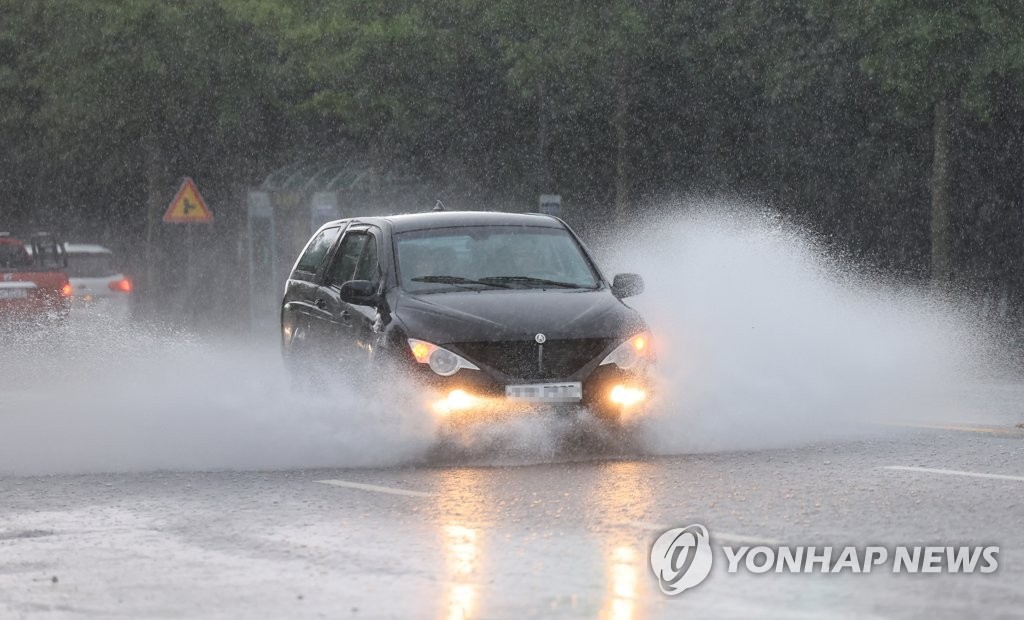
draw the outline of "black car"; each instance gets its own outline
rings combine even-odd
[[[642,292],[643,282],[637,274],[618,274],[611,283],[604,277],[576,235],[559,219],[545,215],[483,212],[434,212],[340,220],[323,225],[308,242],[288,278],[281,315],[282,345],[286,362],[294,374],[308,379],[327,362],[329,372],[348,373],[370,370],[374,377],[385,377],[384,367],[392,364],[418,378],[434,411],[452,421],[479,419],[496,410],[507,414],[520,408],[556,404],[555,410],[583,406],[604,420],[625,421],[641,411],[651,391],[650,378],[654,357],[646,324],[622,299]]]

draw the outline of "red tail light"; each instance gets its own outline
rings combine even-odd
[[[132,292],[133,288],[132,281],[128,278],[122,278],[122,279],[109,283],[109,287],[112,291],[125,293],[127,294]]]
[[[60,292],[63,297],[72,297],[72,288],[70,283],[65,283],[61,288]]]

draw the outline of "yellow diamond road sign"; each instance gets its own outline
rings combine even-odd
[[[213,216],[199,192],[192,178],[186,176],[174,198],[171,202],[163,217],[163,223],[182,223],[186,224],[197,223],[209,223],[213,222]]]

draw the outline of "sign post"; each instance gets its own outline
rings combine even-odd
[[[212,223],[213,215],[200,194],[193,180],[186,176],[163,216],[163,222],[179,224]]]
[[[192,224],[209,224],[213,222],[213,214],[206,204],[192,178],[186,176],[164,214],[162,221],[165,223],[186,225],[186,243],[187,261],[186,284],[187,294],[191,296],[194,291],[194,249],[192,235]]]
[[[539,208],[538,212],[544,214],[556,217],[561,217],[561,196],[557,194],[541,194],[539,201]]]
[[[271,322],[275,314],[275,309],[279,310],[276,289],[280,278],[277,251],[277,233],[270,193],[263,191],[249,191],[248,196],[247,230],[249,262],[249,282],[250,330],[254,331]]]
[[[309,234],[312,235],[321,225],[333,220],[340,219],[341,217],[337,192],[317,192],[312,195],[310,212],[311,218],[311,229]]]

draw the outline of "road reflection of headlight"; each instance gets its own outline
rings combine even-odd
[[[615,385],[608,396],[612,403],[626,407],[638,404],[646,399],[646,392],[642,389],[620,385]]]
[[[631,620],[635,617],[638,581],[640,572],[637,551],[631,546],[624,545],[613,549],[609,571],[609,589],[610,599],[602,616],[612,620]]]
[[[447,559],[450,578],[453,582],[449,590],[446,620],[467,620],[473,616],[477,595],[477,586],[472,582],[476,572],[479,553],[476,530],[456,524],[445,525]]]

